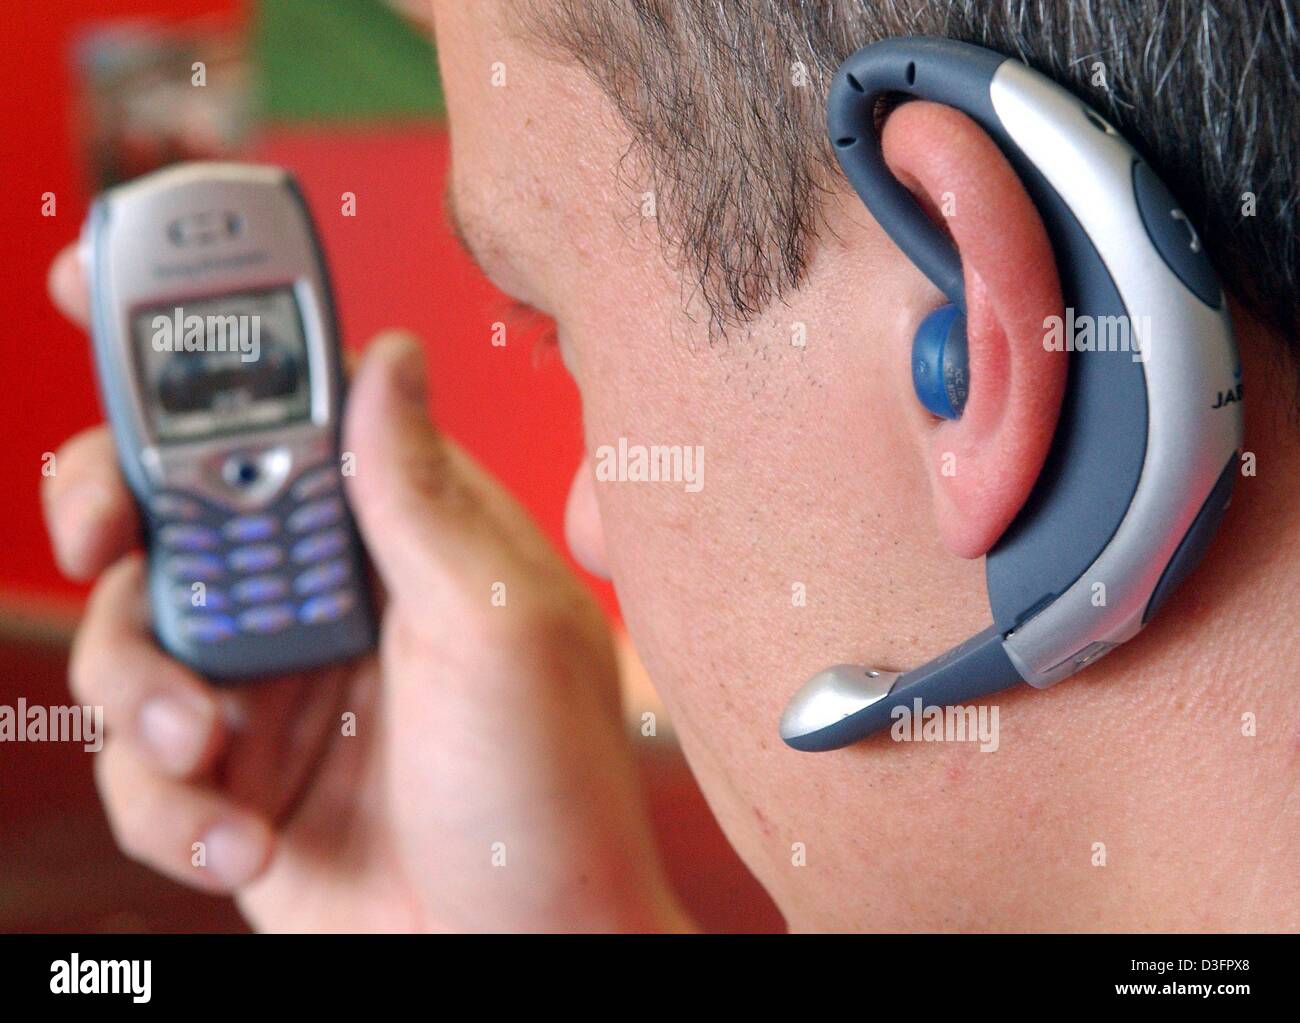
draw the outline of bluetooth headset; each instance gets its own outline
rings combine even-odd
[[[784,742],[801,751],[837,749],[888,726],[899,708],[939,707],[973,701],[1022,681],[1043,689],[1079,671],[1137,633],[1201,559],[1230,501],[1242,438],[1240,371],[1223,294],[1197,237],[1169,191],[1146,162],[1105,120],[1060,86],[1015,60],[970,44],[916,36],[884,40],[857,51],[836,71],[827,101],[830,142],[847,178],[885,231],[949,301],[922,321],[914,340],[912,370],[917,399],[938,417],[959,419],[972,380],[968,380],[962,267],[956,249],[885,166],[876,125],[876,103],[891,93],[943,103],[969,115],[995,140],[1033,200],[1051,241],[1066,306],[1077,322],[1142,324],[1139,352],[1116,349],[1072,351],[1061,414],[1046,462],[1027,503],[985,559],[992,625],[920,667],[898,673],[848,664],[829,667],[811,678],[791,700],[779,726]]]

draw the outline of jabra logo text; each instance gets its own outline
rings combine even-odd
[[[1243,385],[1238,382],[1235,386],[1217,392],[1215,403],[1211,405],[1211,409],[1218,409],[1234,403],[1238,403],[1242,400],[1243,392]]]

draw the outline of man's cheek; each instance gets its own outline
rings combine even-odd
[[[576,471],[570,488],[565,511],[565,531],[566,541],[573,557],[587,571],[603,579],[610,578],[606,555],[604,532],[596,499],[593,474],[590,458],[584,456]]]

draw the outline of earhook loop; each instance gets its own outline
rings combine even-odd
[[[990,103],[988,87],[997,68],[1008,58],[944,39],[884,40],[848,59],[836,73],[828,95],[827,120],[829,138],[844,173],[880,225],[935,286],[965,314],[966,309],[962,268],[958,253],[946,235],[927,216],[910,193],[889,170],[884,158],[876,123],[877,103],[891,92],[939,102],[965,112],[985,125],[996,118]]]

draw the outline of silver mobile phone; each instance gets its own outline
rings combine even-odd
[[[125,477],[142,510],[154,631],[162,647],[213,681],[233,681],[291,672],[350,658],[373,647],[376,630],[362,547],[343,494],[339,437],[343,387],[336,325],[327,273],[304,200],[290,173],[270,166],[204,162],[175,165],[110,190],[95,201],[82,232],[82,255],[91,291],[93,344],[100,391]]]

